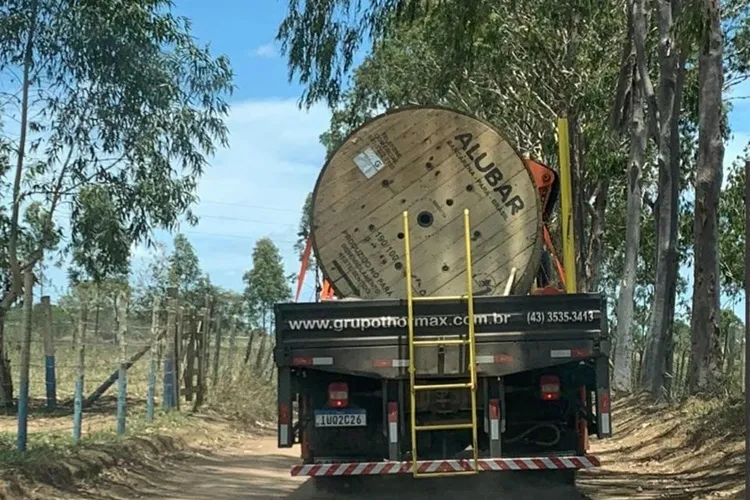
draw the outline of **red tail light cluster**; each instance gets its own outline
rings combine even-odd
[[[549,401],[555,401],[560,399],[560,381],[558,376],[554,375],[546,375],[541,377],[540,382],[541,396],[542,400]]]
[[[348,392],[348,384],[344,382],[337,382],[335,383],[330,383],[328,387],[328,405],[334,408],[343,408],[347,406],[349,401]]]

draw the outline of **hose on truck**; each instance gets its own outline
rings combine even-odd
[[[559,427],[552,423],[540,423],[528,429],[517,436],[505,439],[505,443],[512,443],[517,442],[539,429],[544,428],[552,429],[555,433],[555,437],[551,441],[537,440],[533,441],[534,445],[551,447],[558,444],[561,438],[561,433]]]

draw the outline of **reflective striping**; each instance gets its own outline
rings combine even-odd
[[[550,351],[550,357],[559,359],[560,358],[582,358],[590,356],[590,350],[586,348],[577,348],[573,349],[556,349]]]
[[[279,441],[280,445],[288,445],[292,444],[290,441],[290,422],[289,405],[283,403],[278,406],[278,423]]]
[[[478,364],[505,364],[513,362],[513,357],[509,355],[505,354],[496,354],[494,355],[478,355],[476,358]]]
[[[499,399],[489,399],[490,415],[490,439],[494,440],[498,440],[500,438],[499,423],[500,412],[499,409]]]
[[[412,463],[408,462],[382,461],[384,462],[361,462],[326,464],[311,464],[294,466],[291,470],[291,476],[327,476],[412,474]],[[536,470],[575,469],[587,469],[601,466],[598,458],[594,456],[570,456],[568,457],[545,457],[494,459],[479,459],[479,471]],[[423,473],[473,471],[473,460],[429,460],[418,462],[418,471]]]
[[[611,432],[610,425],[610,414],[608,413],[602,413],[600,416],[602,429],[602,433],[604,434],[608,434]]]
[[[409,364],[409,359],[378,359],[373,361],[373,368],[408,368]]]
[[[331,366],[335,363],[332,357],[315,357],[301,356],[297,356],[292,359],[291,365],[296,366]]]
[[[279,427],[279,440],[282,445],[287,445],[292,443],[289,443],[289,425],[287,424],[280,424]]]
[[[388,423],[389,443],[398,443],[398,407],[396,402],[388,402]]]
[[[571,350],[569,349],[560,349],[558,350],[551,350],[550,353],[550,357],[553,358],[570,358],[571,356]]]
[[[611,433],[610,410],[610,394],[608,389],[598,389],[598,409],[600,422],[600,426],[602,434],[607,435]]]

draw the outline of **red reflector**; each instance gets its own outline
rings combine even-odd
[[[498,354],[494,356],[494,361],[495,363],[502,364],[513,363],[513,357],[509,355],[505,354]]]
[[[604,390],[600,394],[600,401],[599,399],[600,411],[602,413],[610,413],[610,402],[609,391]]]
[[[397,403],[393,402],[389,402],[388,405],[388,422],[390,423],[394,423],[398,422],[398,410]]]
[[[289,416],[289,406],[286,404],[280,404],[279,407],[278,424],[285,425],[290,423]]]
[[[330,383],[328,387],[328,398],[329,406],[336,408],[342,408],[348,406],[348,384],[344,382],[337,382],[333,383]]]
[[[305,357],[297,356],[292,359],[292,363],[290,363],[294,366],[312,366],[313,364],[313,358],[311,357]]]
[[[555,375],[547,375],[541,377],[540,382],[541,394],[541,398],[546,401],[559,400],[560,396],[560,384],[559,377]]]

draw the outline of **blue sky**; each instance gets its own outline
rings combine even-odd
[[[317,106],[305,113],[296,106],[302,87],[288,83],[286,61],[280,56],[274,40],[277,28],[286,11],[287,0],[240,1],[236,0],[175,0],[176,12],[192,19],[194,35],[202,42],[209,42],[214,52],[228,55],[236,74],[236,90],[229,119],[230,147],[219,152],[201,181],[198,193],[201,199],[195,210],[201,219],[197,227],[181,227],[195,247],[203,268],[217,285],[238,291],[243,290],[242,274],[251,264],[250,256],[256,239],[266,236],[271,237],[281,250],[288,272],[297,272],[298,262],[293,250],[301,207],[307,193],[312,189],[324,159],[324,150],[317,138],[327,128],[330,114],[324,106]],[[726,164],[730,165],[750,138],[750,101],[739,99],[730,118],[735,137],[727,146]],[[64,270],[49,269],[46,277],[52,281],[51,295],[62,292],[65,286]],[[146,248],[136,248],[134,267],[143,266],[150,256]],[[750,84],[735,89],[734,95],[750,95]],[[306,300],[312,298],[312,284],[308,282],[301,297]],[[158,238],[171,247],[171,235],[159,233]],[[744,301],[736,306],[741,318]],[[683,269],[690,277],[693,272]]]

